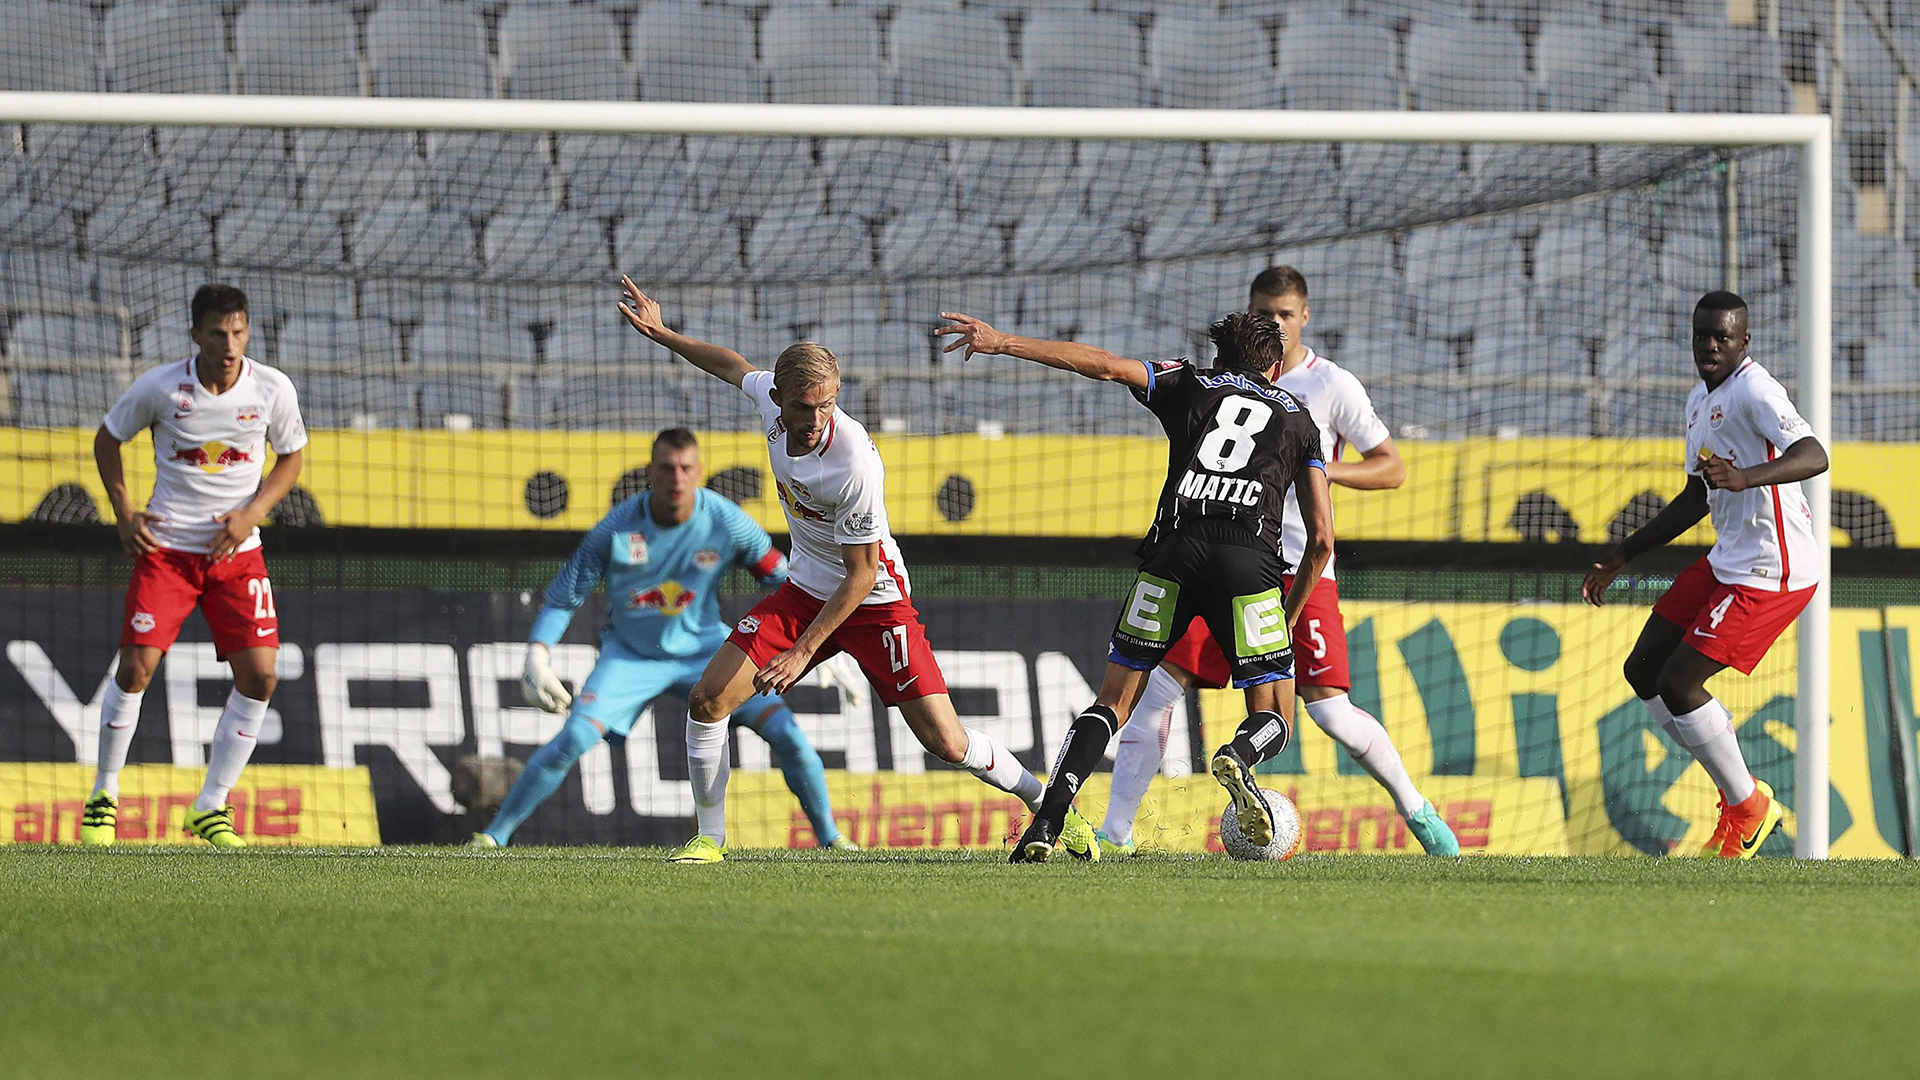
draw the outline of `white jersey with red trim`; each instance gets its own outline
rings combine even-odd
[[[1274,379],[1274,384],[1304,402],[1320,433],[1323,462],[1335,462],[1348,444],[1364,453],[1378,446],[1391,436],[1388,428],[1378,417],[1365,388],[1354,375],[1309,348],[1305,361]],[[1296,568],[1304,554],[1306,529],[1294,490],[1288,489],[1282,517],[1282,555]],[[1334,578],[1334,562],[1331,555],[1322,577]]]
[[[865,427],[836,407],[819,445],[799,457],[787,454],[787,431],[772,397],[773,376],[770,371],[754,371],[743,378],[741,387],[760,411],[767,437],[769,458],[791,539],[790,582],[818,599],[827,600],[847,576],[841,545],[878,542],[880,564],[873,589],[860,604],[880,605],[909,599],[910,584],[900,551],[890,532],[884,498],[885,466]]]
[[[1817,585],[1816,548],[1809,505],[1799,483],[1755,486],[1736,492],[1708,488],[1708,506],[1717,537],[1707,558],[1719,582],[1786,592]],[[1794,443],[1813,434],[1778,381],[1749,357],[1719,387],[1709,390],[1703,381],[1694,387],[1687,402],[1686,471],[1694,476],[1702,473],[1701,455],[1704,450],[1743,468],[1775,459]]]
[[[283,372],[244,357],[238,381],[224,393],[211,392],[197,379],[194,357],[149,370],[137,378],[105,416],[104,428],[123,443],[151,427],[156,464],[155,485],[146,509],[162,519],[149,529],[163,548],[192,553],[209,553],[223,527],[214,518],[248,503],[260,487],[268,445],[280,456],[302,449],[308,440],[291,380]],[[246,551],[260,545],[258,529],[237,550]]]

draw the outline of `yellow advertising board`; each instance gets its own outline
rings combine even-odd
[[[587,530],[603,515],[622,476],[645,465],[651,432],[525,430],[476,432],[315,430],[301,481],[328,524],[367,527]],[[1526,522],[1552,521],[1554,537],[1571,528],[1583,542],[1604,542],[1610,525],[1637,496],[1670,499],[1683,485],[1679,439],[1480,438],[1401,442],[1409,481],[1392,492],[1341,492],[1335,497],[1343,539],[1520,541]],[[888,507],[894,531],[902,535],[1137,536],[1149,523],[1166,464],[1164,439],[1138,436],[875,436],[888,465]],[[104,508],[104,494],[93,468],[90,430],[0,428],[0,522],[24,519],[57,484],[77,484]],[[1833,486],[1877,505],[1899,546],[1920,546],[1920,487],[1902,481],[1920,471],[1920,444],[1842,444],[1834,450]],[[764,437],[752,431],[702,434],[703,458],[708,475],[734,469],[749,495],[741,503],[765,527],[780,533],[786,525],[766,470]],[[145,493],[153,480],[149,437],[142,434],[127,453],[130,489]],[[1682,539],[1698,544],[1709,537],[1702,525]],[[529,482],[538,475],[541,499],[528,500]],[[1836,527],[1836,546],[1852,542]]]
[[[366,766],[338,769],[319,766],[262,764],[248,768],[228,798],[235,811],[234,831],[253,846],[376,846],[380,841],[370,776]],[[8,814],[8,826],[0,832],[0,843],[77,843],[83,804],[95,776],[93,767],[71,763],[0,763],[0,810]],[[117,844],[144,845],[198,843],[183,832],[184,820],[200,789],[205,769],[162,765],[131,765],[122,770]]]

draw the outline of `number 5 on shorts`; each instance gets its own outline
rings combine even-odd
[[[1127,600],[1119,628],[1131,637],[1154,643],[1167,643],[1171,641],[1175,613],[1178,605],[1179,583],[1142,572]]]
[[[1235,597],[1233,603],[1236,653],[1241,658],[1269,655],[1286,648],[1290,645],[1281,590],[1274,588],[1258,594]]]

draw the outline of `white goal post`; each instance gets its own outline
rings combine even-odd
[[[0,92],[0,122],[27,123],[640,134],[1278,142],[1592,144],[1798,148],[1799,189],[1797,215],[1798,403],[1817,435],[1831,440],[1832,200],[1832,120],[1827,115],[1372,112],[710,104]],[[1805,482],[1819,551],[1821,585],[1798,623],[1797,770],[1797,856],[1824,859],[1828,853],[1830,543],[1830,477],[1824,474]]]

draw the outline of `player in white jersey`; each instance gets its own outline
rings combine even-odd
[[[1819,584],[1810,509],[1798,482],[1828,469],[1827,451],[1776,380],[1749,356],[1748,310],[1743,300],[1730,292],[1715,291],[1701,298],[1693,314],[1692,351],[1700,379],[1687,402],[1686,487],[1670,504],[1592,567],[1583,586],[1583,598],[1598,607],[1608,586],[1634,557],[1671,542],[1710,513],[1717,538],[1709,553],[1682,572],[1657,603],[1624,666],[1625,677],[1653,719],[1700,762],[1721,791],[1719,821],[1702,854],[1709,857],[1752,858],[1783,815],[1768,785],[1750,776],[1727,710],[1705,687],[1707,680],[1729,666],[1749,675],[1771,645],[1807,605]]]
[[[677,334],[664,324],[659,305],[624,276],[622,312],[634,328],[708,373],[742,389],[758,410],[767,435],[769,459],[791,536],[790,579],[742,618],[690,694],[686,739],[699,833],[669,857],[679,862],[718,862],[725,848],[724,796],[728,778],[727,717],[755,692],[782,694],[815,666],[843,650],[858,662],[883,704],[899,707],[908,726],[929,753],[1036,807],[1043,787],[1012,753],[985,733],[961,724],[911,598],[909,578],[888,525],[884,494],[884,464],[863,425],[837,408],[839,377],[836,358],[824,345],[802,341],[783,350],[771,372],[756,368],[732,350]],[[1089,825],[1075,815],[1074,840],[1083,858],[1099,854]]]
[[[186,829],[218,847],[241,847],[227,798],[253,751],[276,682],[275,665],[279,645],[277,613],[256,526],[295,485],[308,439],[288,377],[245,356],[250,322],[245,294],[229,285],[205,285],[190,301],[191,337],[198,354],[143,373],[110,410],[96,435],[93,453],[117,519],[121,543],[136,560],[126,596],[118,667],[102,696],[97,779],[83,814],[80,836],[84,844],[111,845],[116,835],[119,783],[146,687],[189,612],[198,604],[206,618],[217,652],[232,668],[234,684],[213,736],[206,782],[186,818]],[[120,446],[151,428],[156,462],[155,489],[143,510],[128,497]],[[278,457],[262,481],[268,448]]]
[[[1404,481],[1406,467],[1359,379],[1304,344],[1303,335],[1311,316],[1306,278],[1295,267],[1278,265],[1259,273],[1250,285],[1248,311],[1275,319],[1286,333],[1287,344],[1276,385],[1303,401],[1319,431],[1329,483],[1361,490],[1394,489]],[[1458,841],[1449,826],[1413,782],[1382,723],[1351,700],[1347,642],[1331,557],[1291,633],[1296,653],[1296,687],[1310,717],[1391,794],[1410,831],[1430,855],[1458,855]],[[1132,830],[1139,806],[1164,756],[1174,705],[1195,685],[1218,687],[1229,683],[1228,663],[1204,624],[1197,619],[1151,676],[1135,714],[1158,722],[1129,724],[1121,730],[1108,809],[1098,835],[1104,853],[1124,856],[1134,849]],[[1306,527],[1290,489],[1282,518],[1282,553],[1290,565],[1298,565],[1305,547]],[[1341,460],[1348,445],[1361,454],[1359,461]]]

